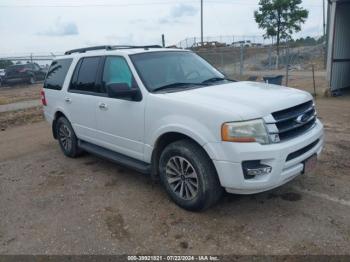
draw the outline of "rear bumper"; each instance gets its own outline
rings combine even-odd
[[[321,122],[317,120],[315,126],[306,133],[294,139],[281,143],[269,145],[261,145],[257,143],[230,143],[224,142],[205,145],[215,152],[215,159],[213,159],[221,184],[225,188],[227,192],[242,194],[251,194],[269,190],[284,184],[291,180],[302,173],[304,166],[303,162],[314,154],[320,155],[323,148],[324,143],[323,126]],[[252,179],[245,179],[242,167],[242,161],[259,160],[263,163],[272,167],[272,172]],[[292,159],[287,161],[288,155],[304,148],[318,140],[318,142],[311,148]]]

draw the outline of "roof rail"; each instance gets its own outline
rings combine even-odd
[[[137,46],[121,45],[113,45],[115,46],[111,46],[111,50],[120,49],[141,49],[158,48],[162,48],[162,46],[158,45],[153,45]]]
[[[135,49],[142,48],[146,50],[152,48],[162,48],[162,46],[156,45],[137,46],[121,45],[112,45],[114,46],[109,45],[106,45],[102,46],[96,46],[84,48],[75,49],[71,50],[65,52],[65,55],[69,55],[73,53],[84,53],[88,51],[103,50],[109,50],[128,49]]]
[[[73,53],[83,53],[87,51],[102,50],[111,50],[111,48],[113,47],[105,45],[107,46],[96,46],[84,48],[75,49],[71,50],[65,52],[65,55],[69,55]]]

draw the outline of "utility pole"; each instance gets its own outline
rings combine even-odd
[[[327,64],[327,43],[328,43],[326,27],[326,19],[325,4],[325,0],[323,0],[323,40],[326,44],[324,46],[324,51],[323,49],[324,57],[324,67],[326,70]]]
[[[201,44],[203,47],[203,0],[201,0]]]
[[[326,22],[325,7],[325,0],[323,0],[323,35],[325,38],[326,34]]]
[[[162,47],[165,48],[165,36],[166,35],[162,34]]]

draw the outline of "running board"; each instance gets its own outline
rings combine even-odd
[[[143,174],[150,174],[151,166],[151,165],[144,162],[121,154],[90,143],[85,141],[79,140],[78,144],[80,148],[88,152],[98,156],[106,159],[123,166],[134,170],[139,172]]]

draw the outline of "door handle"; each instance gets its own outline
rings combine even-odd
[[[71,98],[67,97],[65,99],[66,104],[67,103],[71,103],[72,102]]]
[[[108,108],[106,104],[104,103],[99,103],[99,108],[102,110],[107,110]]]

